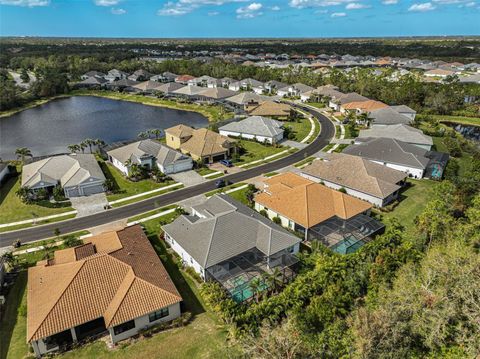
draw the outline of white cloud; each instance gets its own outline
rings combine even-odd
[[[465,7],[472,7],[476,5],[476,3],[472,1],[473,2],[469,2],[465,4]]]
[[[334,12],[336,13],[332,13],[331,16],[332,18],[343,17],[347,16],[348,15],[344,12]]]
[[[415,12],[425,12],[434,10],[437,8],[430,2],[426,2],[428,3],[422,3],[414,4],[409,7],[408,11]]]
[[[107,7],[108,6],[112,6],[116,5],[121,1],[117,0],[94,0],[95,4],[95,5],[99,6],[103,6]]]
[[[381,4],[388,5],[394,5],[398,3],[398,0],[385,0],[381,2],[383,3]]]
[[[208,16],[216,16],[220,14],[218,11],[210,11],[209,13],[208,11]]]
[[[357,3],[348,3],[345,8],[348,10],[363,9],[372,7],[370,6],[365,4]]]
[[[236,10],[237,16],[237,18],[242,19],[246,19],[253,18],[259,16],[263,14],[263,13],[259,11],[264,7],[261,3],[252,3],[244,7],[241,7]]]
[[[50,0],[0,0],[0,4],[5,5],[19,6],[28,7],[38,7],[47,6],[50,4]]]
[[[112,8],[111,11],[112,14],[117,15],[123,15],[127,13],[127,11],[121,8]]]
[[[289,2],[289,6],[300,9],[304,8],[319,7],[336,6],[344,4],[346,4],[356,1],[354,0],[290,0]]]
[[[280,7],[278,6],[277,6],[270,7],[270,10],[275,11],[279,11],[280,9]]]
[[[203,6],[210,5],[219,6],[228,3],[232,3],[245,2],[250,0],[179,0],[175,2],[170,1],[164,4],[162,9],[158,10],[157,14],[161,16],[175,16],[184,15],[189,13]]]

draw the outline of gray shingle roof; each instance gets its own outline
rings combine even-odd
[[[147,140],[138,141],[115,149],[107,152],[109,156],[115,158],[122,163],[124,163],[130,159],[139,159],[146,156],[155,158],[157,163],[165,167],[179,160],[187,159],[188,157],[182,154],[182,153],[151,139],[145,139]]]
[[[280,122],[265,117],[259,116],[252,116],[238,122],[233,122],[219,128],[221,130],[246,134],[269,137],[273,137],[283,133],[283,126]]]
[[[416,111],[409,107],[405,105],[397,105],[395,106],[390,106],[392,109],[400,113],[405,113],[416,114]]]
[[[387,107],[372,111],[368,114],[374,124],[384,125],[405,124],[409,124],[411,121],[411,119],[401,114],[395,110],[390,107]]]
[[[366,130],[361,130],[359,134],[359,138],[378,138],[383,137],[396,139],[405,142],[413,144],[433,146],[433,141],[431,137],[423,134],[424,133],[420,130],[407,125],[401,124],[395,124],[397,125],[383,126],[374,126],[370,129]]]
[[[75,155],[65,155],[55,156],[44,159],[25,165],[22,170],[22,186],[33,187],[42,182],[55,185],[59,182],[63,187],[68,186],[75,186],[81,184],[91,178],[97,180],[105,181],[105,177],[95,158],[92,154],[77,154]]]
[[[413,168],[425,169],[429,161],[426,155],[428,151],[417,146],[393,139],[387,138],[376,138],[357,145],[351,145],[344,150],[343,153],[362,157],[370,160],[389,163],[396,164]]]
[[[268,256],[290,247],[300,242],[302,240],[295,236],[244,205],[234,200],[227,195],[216,195],[208,199],[204,205],[195,207],[202,214],[208,213],[207,218],[193,219],[188,216],[181,216],[172,223],[164,226],[164,231],[171,237],[204,268],[208,268],[231,258],[255,247]]]

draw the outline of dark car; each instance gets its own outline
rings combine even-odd
[[[220,179],[222,180],[218,180],[215,182],[215,186],[218,188],[222,188],[225,187],[226,184],[224,180]]]
[[[227,167],[233,167],[233,163],[229,160],[225,159],[224,160],[220,160],[219,163]]]

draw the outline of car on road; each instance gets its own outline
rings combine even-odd
[[[229,167],[233,167],[233,163],[229,160],[227,159],[223,159],[225,160],[220,160],[219,163],[225,166],[231,168]]]
[[[223,180],[218,180],[215,182],[215,186],[218,188],[222,188],[225,187],[226,184],[224,180],[222,179]]]

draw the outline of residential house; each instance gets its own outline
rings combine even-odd
[[[293,111],[292,107],[288,104],[271,101],[267,101],[256,105],[247,106],[246,111],[249,115],[254,116],[260,116],[271,117],[280,120],[288,120]]]
[[[261,95],[255,93],[247,92],[242,92],[238,94],[231,97],[226,98],[225,100],[233,105],[244,109],[250,106],[258,105],[266,101],[270,101],[272,99],[267,96]]]
[[[354,114],[368,113],[375,110],[388,107],[385,103],[379,101],[371,100],[365,101],[356,101],[343,104],[340,105],[340,112],[344,114],[350,111],[356,113]]]
[[[151,94],[157,91],[163,84],[156,81],[148,80],[147,81],[141,82],[136,85],[132,86],[133,90],[135,91],[147,94]]]
[[[401,124],[395,124],[397,125],[381,126],[372,126],[372,128],[365,130],[361,130],[357,139],[361,141],[367,138],[390,138],[402,141],[403,142],[418,146],[429,151],[433,145],[433,141],[431,137],[426,135],[420,130],[407,125]]]
[[[298,97],[305,93],[314,89],[313,87],[300,83],[296,83],[292,85],[287,85],[286,87],[280,88],[278,89],[277,94],[278,96],[283,97],[287,96],[288,97]]]
[[[401,124],[408,125],[412,122],[411,116],[407,116],[403,114],[401,114],[397,111],[391,107],[386,107],[380,109],[374,110],[369,113],[369,117],[371,120],[371,124],[375,126],[385,126]]]
[[[85,80],[91,77],[102,78],[103,78],[107,75],[103,73],[98,71],[88,71],[88,72],[82,75],[81,76],[81,80]]]
[[[115,69],[113,69],[109,71],[105,77],[106,80],[110,82],[118,81],[119,80],[123,79],[127,79],[128,75],[128,74],[122,71]]]
[[[273,80],[272,80],[265,83],[264,83],[263,87],[264,91],[270,94],[275,94],[278,90],[279,89],[284,88],[288,86],[288,84],[279,81]]]
[[[180,83],[186,85],[187,85],[189,81],[193,80],[196,77],[189,75],[184,74],[186,75],[181,75],[176,77],[175,80],[176,83]]]
[[[203,89],[205,90],[201,92],[198,94],[205,98],[211,100],[222,100],[233,96],[237,94],[237,92],[221,87],[212,87],[214,88]]]
[[[378,207],[382,207],[397,199],[399,192],[403,185],[407,176],[404,172],[392,169],[388,167],[372,162],[361,157],[353,156],[340,153],[333,153],[328,155],[324,160],[316,160],[302,169],[301,175],[306,178],[312,181],[323,184],[328,187],[336,190],[345,189],[346,193],[354,197],[359,198],[373,204]]]
[[[397,105],[395,106],[390,106],[390,108],[399,113],[409,118],[410,118],[411,121],[414,121],[416,116],[416,111],[405,105]]]
[[[140,82],[149,80],[149,79],[154,75],[142,69],[135,71],[132,75],[128,76],[128,79],[134,81]]]
[[[236,149],[235,145],[236,141],[205,128],[197,129],[184,125],[178,125],[165,130],[167,146],[181,151],[181,152],[190,156],[196,161],[200,160],[207,163],[211,163],[218,160],[227,159]]]
[[[361,95],[354,92],[351,92],[353,93],[342,94],[338,96],[332,96],[329,102],[329,107],[330,107],[336,111],[339,111],[341,106],[352,102],[357,102],[368,101],[369,99]]]
[[[107,80],[102,77],[99,77],[93,76],[82,80],[74,85],[75,88],[80,88],[99,89],[105,87],[106,84],[109,83]]]
[[[302,234],[307,242],[318,241],[340,253],[349,253],[364,244],[370,236],[382,229],[383,225],[369,216],[372,204],[315,182],[291,172],[287,172],[270,178],[264,181],[264,190],[254,198],[256,211],[265,211],[270,219],[278,218],[284,227]]]
[[[217,79],[214,78],[210,76],[204,75],[196,78],[194,78],[188,81],[188,85],[193,85],[203,87],[207,87],[209,83],[214,83]]]
[[[191,100],[197,100],[201,98],[200,93],[206,90],[204,89],[206,88],[202,87],[193,85],[188,85],[172,92],[172,95],[174,95],[178,97],[182,97],[187,98]]]
[[[228,87],[230,89],[228,90],[237,91],[243,90],[250,91],[254,91],[255,93],[262,94],[263,90],[263,83],[254,79],[248,78],[236,82],[230,83]]]
[[[181,88],[185,87],[185,86],[179,83],[173,82],[170,82],[166,83],[160,84],[162,85],[156,88],[156,90],[157,92],[162,93],[167,96],[170,95],[174,95],[174,92],[180,89]]]
[[[448,155],[441,153],[427,150],[421,147],[390,138],[366,138],[362,143],[351,145],[344,149],[343,153],[362,157],[369,160],[406,173],[411,177],[420,179],[424,177],[436,179],[441,179],[445,167],[448,160]]]
[[[277,143],[283,139],[284,132],[283,125],[278,121],[268,118],[260,116],[251,116],[238,122],[231,122],[219,128],[220,135],[235,137],[240,137],[264,143],[274,144]]]
[[[112,90],[121,91],[132,92],[136,92],[135,86],[139,84],[139,82],[127,79],[121,79],[106,84],[105,87]]]
[[[295,255],[299,250],[300,239],[256,212],[225,194],[213,196],[202,204],[192,207],[192,215],[182,215],[172,223],[164,226],[165,240],[180,257],[184,265],[191,267],[205,280],[214,280],[221,284],[235,301],[240,302],[251,299],[254,294],[250,288],[249,283],[255,279],[263,281],[264,276],[278,270],[282,275],[282,281],[291,279],[294,275],[292,266],[298,262]],[[263,289],[268,288],[264,282]]]
[[[459,78],[459,82],[462,83],[471,83],[480,84],[480,73],[476,73],[478,74],[474,74],[466,76],[460,76]]]
[[[53,352],[98,334],[108,332],[109,339],[113,344],[133,336],[152,326],[178,318],[181,313],[180,305],[182,298],[155,251],[140,226],[136,225],[116,232],[107,232],[85,239],[83,244],[72,248],[55,251],[54,258],[41,261],[35,266],[28,269],[27,305],[27,342],[31,344],[36,357]]]
[[[159,75],[155,75],[150,78],[150,80],[155,81],[161,82],[163,83],[174,82],[175,80],[179,75],[169,72],[163,72],[163,73]]]
[[[58,185],[62,187],[67,198],[73,197],[84,196],[104,192],[103,185],[106,179],[93,154],[72,154],[68,155],[60,155],[46,158],[24,165],[22,171],[22,177],[21,186],[26,187],[34,191],[41,189],[51,190]]]
[[[156,141],[151,139],[147,139],[132,143],[107,151],[109,161],[125,175],[129,175],[131,165],[134,164],[151,169],[156,167],[163,173],[167,175],[184,171],[191,170],[193,166],[193,162],[191,158]]]

